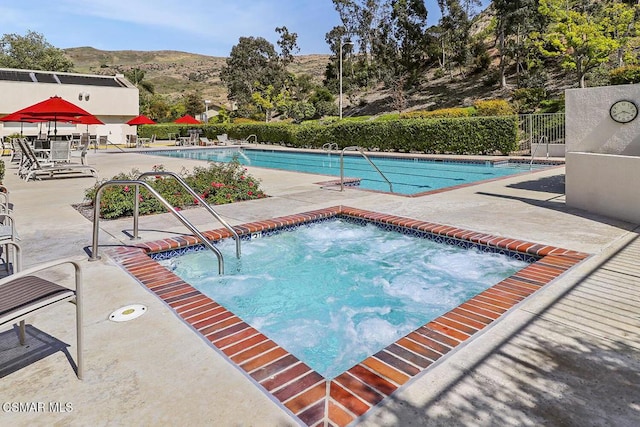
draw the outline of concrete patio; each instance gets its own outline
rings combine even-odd
[[[345,205],[590,253],[591,257],[510,311],[502,320],[409,383],[353,424],[374,426],[449,425],[484,426],[505,425],[640,426],[640,279],[638,226],[567,207],[564,202],[564,168],[559,167],[418,198],[413,198],[348,189],[344,192],[318,186],[319,176],[254,168],[248,171],[260,179],[269,198],[215,207],[231,225],[338,205]],[[80,260],[85,272],[85,380],[77,380],[70,358],[75,356],[74,310],[70,305],[59,306],[28,319],[27,347],[19,347],[16,330],[0,330],[0,424],[21,426],[46,425],[244,425],[265,426],[297,425],[298,421],[181,321],[167,307],[106,256],[95,262],[87,261],[92,239],[92,223],[71,206],[83,201],[84,191],[95,183],[95,178],[50,179],[33,182],[20,181],[6,156],[7,171],[4,183],[10,190],[26,267],[67,256]],[[101,150],[87,156],[103,179],[133,168],[146,172],[159,163],[172,172],[202,164],[196,161]],[[169,213],[140,218],[141,239],[154,240],[187,231]],[[132,222],[131,218],[100,222],[100,247],[129,244]],[[115,309],[133,303],[145,304],[149,312],[131,322],[115,323],[107,319]],[[182,211],[202,231],[219,227],[202,208]],[[45,410],[15,411],[15,403],[43,402]],[[49,277],[70,283],[70,271],[56,270]]]

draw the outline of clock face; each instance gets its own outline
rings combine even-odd
[[[613,120],[619,123],[626,123],[630,122],[636,118],[638,114],[638,108],[634,102],[626,100],[616,101],[611,107],[610,110],[610,115]]]

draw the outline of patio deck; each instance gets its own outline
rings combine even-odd
[[[636,263],[640,249],[637,226],[565,207],[562,168],[542,171],[419,198],[409,198],[349,189],[343,193],[317,186],[318,176],[251,168],[252,175],[260,178],[270,198],[216,207],[217,211],[232,225],[344,204],[350,206],[585,252],[594,255],[516,307],[504,319],[390,396],[354,424],[359,425],[604,425],[631,426],[640,425],[640,269]],[[82,202],[84,190],[96,181],[92,178],[54,179],[26,183],[17,179],[6,156],[7,170],[4,184],[9,188],[23,248],[25,267],[67,255],[82,260],[86,282],[85,329],[86,380],[78,382],[65,351],[74,354],[73,308],[63,305],[28,320],[28,347],[16,348],[17,333],[6,328],[0,331],[0,405],[0,423],[15,425],[104,425],[134,422],[138,424],[243,425],[295,425],[299,422],[181,322],[159,301],[108,257],[89,263],[86,251],[91,245],[91,223],[70,205]],[[103,179],[134,167],[144,172],[159,163],[174,171],[202,163],[190,160],[163,158],[102,150],[88,155],[89,164],[95,165]],[[155,240],[186,231],[177,221],[165,214],[140,219],[142,240]],[[130,244],[131,219],[101,222],[100,247]],[[132,322],[114,323],[107,319],[112,310],[135,302],[148,306],[148,313]],[[203,231],[219,227],[204,210],[196,209],[182,212]],[[15,403],[43,402],[45,410],[13,410]],[[55,278],[67,277],[61,270]]]

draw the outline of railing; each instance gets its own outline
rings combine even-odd
[[[168,171],[151,171],[140,174],[137,179],[139,180],[149,176],[168,176],[172,177],[193,197],[197,200],[199,204],[209,211],[213,217],[224,226],[232,235],[236,243],[236,255],[239,260],[241,253],[241,239],[235,230],[196,192],[178,175],[176,173]],[[138,207],[139,199],[139,187],[136,187],[134,214],[134,238],[138,238],[138,215],[139,211]]]
[[[328,151],[329,153],[332,149],[339,150],[339,147],[337,143],[325,143],[324,145],[323,143],[322,150],[324,151]]]
[[[393,186],[391,182],[387,178],[384,174],[370,159],[362,150],[359,146],[351,146],[350,147],[346,147],[341,151],[340,160],[340,181],[341,187],[340,191],[344,191],[344,155],[345,151],[358,151],[368,162],[382,177],[386,181],[389,186],[390,192],[393,193]]]
[[[224,274],[224,263],[222,253],[198,230],[163,197],[145,181],[137,180],[111,180],[100,185],[97,190],[94,200],[93,238],[91,256],[88,261],[95,261],[100,259],[98,252],[99,222],[99,209],[102,191],[107,187],[119,185],[131,185],[136,186],[136,193],[139,186],[146,188],[164,207],[176,217],[196,236],[200,239],[202,243],[215,254],[218,260],[218,269],[220,275]],[[138,205],[136,201],[134,216],[138,214]],[[135,200],[138,201],[138,196]]]
[[[541,136],[537,146],[536,146],[534,150],[532,150],[531,157],[530,165],[530,169],[531,171],[532,167],[537,149],[544,143],[542,142],[546,140],[546,157],[548,160],[549,156],[549,141],[547,135],[542,135],[544,136]]]
[[[252,139],[254,140],[253,143],[256,144],[257,144],[257,136],[255,134],[251,134],[244,140],[248,143],[251,143],[250,139],[254,138]]]
[[[531,153],[532,143],[538,140],[542,137],[546,137],[549,144],[561,144],[565,142],[565,117],[564,113],[546,113],[542,114],[526,114],[518,116],[518,125],[519,143],[518,152],[523,153],[527,152]]]

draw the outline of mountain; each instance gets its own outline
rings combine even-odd
[[[73,61],[76,72],[89,74],[112,75],[133,69],[138,68],[145,72],[145,80],[154,85],[156,93],[166,95],[172,100],[176,100],[186,93],[192,91],[197,91],[201,93],[203,98],[212,100],[214,104],[227,105],[226,90],[219,77],[221,68],[226,64],[226,58],[209,56],[177,51],[135,51],[131,50],[119,51],[104,51],[90,47],[64,48],[67,56]],[[291,65],[290,71],[296,74],[309,74],[320,84],[324,71],[330,55],[302,55],[296,57],[295,63]]]

